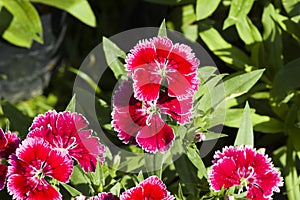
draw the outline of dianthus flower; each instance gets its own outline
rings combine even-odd
[[[134,97],[133,92],[132,84],[131,80],[126,80],[121,84],[119,89],[114,94],[113,101],[112,124],[114,128],[118,133],[118,137],[125,143],[131,142],[140,146],[146,151],[154,153],[158,151],[162,152],[168,150],[174,139],[174,131],[162,118],[163,115],[169,115],[179,123],[183,124],[189,121],[192,113],[191,114],[192,101],[191,99],[179,100],[175,97],[169,97],[166,92],[161,92],[158,101],[139,101]]]
[[[104,192],[100,193],[96,196],[91,197],[87,197],[83,195],[78,196],[73,199],[76,200],[119,200],[119,198],[114,196],[113,195],[111,192]]]
[[[34,137],[36,138],[28,138],[23,141],[21,146],[16,150],[16,154],[11,155],[9,162],[12,165],[8,167],[8,172],[7,189],[14,199],[21,200],[27,199],[34,200],[61,200],[62,196],[54,187],[46,181],[52,178],[64,183],[68,182],[72,172],[73,166],[73,162],[71,158],[63,152],[57,149],[53,149],[49,143],[42,138]]]
[[[244,147],[245,146],[235,147],[231,146],[229,147],[225,147],[222,152],[218,151],[215,153],[213,163],[212,169],[209,173],[209,177],[211,186],[215,191],[219,191],[223,188],[225,189],[233,186],[237,186],[240,188],[238,192],[242,192],[244,188],[247,190],[246,198],[253,200],[265,200],[270,199],[274,192],[279,192],[279,187],[283,185],[283,181],[280,176],[280,172],[275,169],[269,158],[265,155],[261,153],[256,152],[254,148],[248,146]]]
[[[5,163],[7,159],[8,161],[9,156],[15,152],[20,143],[20,139],[19,138],[16,134],[10,132],[6,132],[6,134],[0,127],[0,190],[2,190],[4,188],[7,176],[7,166]]]
[[[170,194],[170,192],[166,190],[166,187],[164,183],[156,176],[151,176],[143,181],[138,185],[137,186],[126,191],[121,194],[120,199],[121,200],[151,200],[175,200],[174,196]]]
[[[85,129],[88,125],[87,120],[80,114],[76,113],[64,112],[49,111],[42,115],[38,115],[34,120],[29,130],[30,131],[27,137],[39,137],[43,138],[51,144],[55,148],[65,151],[78,162],[85,172],[89,171],[95,171],[96,165],[99,156],[102,164],[104,160],[103,154],[105,151],[104,146],[100,144],[97,137],[92,136],[92,129]]]
[[[197,89],[200,81],[197,75],[197,68],[200,62],[195,56],[190,47],[184,44],[178,44],[180,43],[173,44],[171,40],[165,37],[155,37],[149,40],[142,40],[133,48],[127,56],[125,66],[134,80],[134,90],[135,96],[138,100],[149,101],[158,100],[161,87],[162,86],[168,87],[168,96],[176,97],[180,99],[185,98],[192,97]]]

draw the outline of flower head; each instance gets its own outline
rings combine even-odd
[[[279,192],[279,187],[283,185],[282,179],[280,176],[280,172],[275,169],[269,158],[265,155],[261,153],[256,152],[254,148],[246,146],[245,148],[244,146],[236,147],[231,146],[224,148],[222,152],[218,151],[216,152],[214,157],[212,169],[209,173],[210,182],[211,186],[215,191],[219,191],[223,188],[228,188],[233,186],[237,186],[240,188],[239,192],[243,191],[245,187],[247,191],[247,198],[254,200],[265,200],[270,199],[274,192]]]
[[[62,151],[66,151],[69,155],[79,162],[80,166],[84,169],[85,172],[89,171],[95,171],[97,162],[99,156],[102,163],[104,160],[103,154],[105,150],[103,145],[99,144],[98,138],[92,136],[92,130],[88,129],[84,129],[89,125],[87,121],[81,114],[75,113],[65,112],[47,111],[44,115],[40,115],[35,118],[29,132],[28,137],[42,137],[47,141],[54,147]]]
[[[164,86],[168,88],[168,95],[182,99],[193,96],[198,87],[200,81],[197,76],[197,72],[196,70],[199,65],[199,60],[195,56],[190,47],[184,44],[173,44],[171,40],[165,37],[155,37],[149,40],[142,40],[131,50],[127,57],[125,66],[134,80],[134,87],[135,98],[139,100],[148,101],[158,100],[161,86]]]
[[[10,132],[6,132],[6,134],[0,127],[0,190],[2,190],[4,188],[7,176],[7,169],[8,169],[6,164],[4,164],[9,157],[9,156],[13,154],[19,145],[20,143],[20,138],[15,134]]]
[[[172,200],[176,199],[166,190],[166,187],[164,183],[156,176],[151,176],[143,181],[137,186],[128,190],[121,194],[120,199],[121,200],[139,200],[143,199],[160,200]]]
[[[26,199],[39,200],[43,199],[54,200],[58,200],[62,199],[61,194],[51,185],[47,182],[48,178],[52,178],[64,183],[68,182],[72,172],[73,166],[73,162],[71,158],[58,149],[53,149],[49,143],[42,138],[34,137],[36,138],[28,138],[23,141],[22,144],[10,158],[9,163],[12,165],[8,167],[8,180],[7,187],[10,194],[12,194],[14,199],[21,200]]]
[[[89,198],[83,195],[82,195],[75,197],[75,199],[73,200],[119,200],[119,198],[114,196],[113,195],[111,192],[101,192],[103,193],[99,193],[97,196],[89,197]]]
[[[165,151],[169,149],[174,139],[174,130],[163,120],[163,116],[169,115],[179,123],[183,124],[189,121],[191,116],[192,99],[179,100],[175,97],[169,97],[166,92],[161,92],[158,100],[154,101],[140,101],[134,97],[133,92],[132,84],[131,80],[122,82],[118,90],[115,92],[113,101],[112,124],[115,129],[118,133],[119,138],[126,143],[131,142],[140,146],[146,151],[154,153],[158,151]]]

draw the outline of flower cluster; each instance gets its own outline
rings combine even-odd
[[[175,200],[174,196],[170,194],[171,193],[167,191],[165,184],[156,176],[151,176],[140,183],[137,186],[123,192],[120,196],[120,200],[150,200]],[[119,198],[112,195],[112,193],[108,193],[102,192],[104,193],[100,193],[96,196],[95,196],[88,198],[82,195],[75,197],[75,200],[118,200]]]
[[[118,133],[119,138],[125,143],[131,142],[140,146],[146,151],[153,153],[158,151],[162,152],[169,149],[174,139],[174,130],[166,123],[167,115],[180,124],[184,124],[189,122],[192,115],[191,109],[192,109],[194,93],[197,91],[200,80],[197,76],[197,69],[199,65],[199,61],[195,56],[191,48],[183,44],[173,44],[171,40],[167,38],[156,37],[152,39],[140,41],[130,52],[127,57],[125,66],[129,74],[130,78],[122,82],[119,88],[113,95],[113,101],[112,124],[114,128]]]
[[[270,199],[274,192],[279,192],[279,187],[283,185],[283,181],[280,176],[280,172],[275,169],[269,158],[265,155],[261,153],[256,152],[254,148],[248,146],[244,147],[245,146],[235,147],[231,146],[229,147],[225,147],[222,152],[218,151],[215,153],[213,163],[212,169],[209,173],[210,183],[212,188],[216,191],[234,186],[239,187],[239,192],[241,192],[245,189],[247,190],[247,194],[246,198],[253,200],[265,200]]]
[[[97,137],[92,136],[92,130],[86,129],[88,122],[83,116],[77,113],[49,111],[42,115],[40,115],[35,118],[30,128],[27,137],[17,149],[15,154],[10,155],[8,171],[7,189],[14,199],[20,200],[27,199],[42,199],[57,200],[62,199],[61,194],[50,184],[49,180],[54,179],[60,182],[64,183],[68,182],[73,170],[73,159],[77,161],[84,171],[95,171],[97,161],[103,162],[104,146],[99,143]]]

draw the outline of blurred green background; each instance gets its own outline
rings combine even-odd
[[[255,147],[264,147],[273,158],[276,166],[280,166],[285,179],[286,185],[278,199],[300,199],[299,183],[300,131],[300,0],[88,0],[32,0],[28,1],[0,0],[0,32],[2,36],[0,43],[0,95],[1,99],[0,118],[0,127],[14,131],[18,131],[24,138],[33,117],[50,109],[64,110],[72,96],[73,83],[76,76],[76,70],[89,52],[102,41],[103,36],[108,37],[129,29],[141,27],[159,27],[164,19],[168,29],[179,31],[192,41],[200,43],[211,55],[221,73],[229,74],[228,79],[243,73],[265,68],[264,73],[252,88],[246,93],[240,94],[228,101],[226,107],[226,117],[223,132],[228,135],[228,139],[219,141],[217,147],[232,144],[242,115],[245,102],[248,101],[251,108],[252,123],[255,134]],[[98,95],[102,98],[113,89],[116,80],[111,71],[107,71],[107,76],[98,85],[104,93]],[[203,160],[206,164],[210,165],[211,156]],[[234,84],[244,84],[238,81]]]

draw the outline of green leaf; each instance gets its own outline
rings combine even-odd
[[[159,37],[167,37],[167,32],[166,28],[165,19],[164,19],[160,26],[158,34]]]
[[[273,89],[271,91],[271,96],[273,96],[277,102],[282,101],[287,94],[291,91],[296,89],[300,87],[299,75],[300,73],[300,58],[298,58],[286,64],[276,75],[274,79],[273,85]]]
[[[236,97],[241,95],[244,94],[250,90],[261,77],[263,73],[265,70],[263,69],[259,69],[261,70],[256,70],[246,73],[238,75],[235,75],[229,79],[225,80],[224,82],[224,86],[226,93],[226,98],[228,99]]]
[[[187,188],[187,192],[191,195],[191,199],[197,199],[196,196],[198,195],[198,191],[196,183],[200,182],[199,181],[199,179],[196,173],[197,173],[196,167],[193,165],[185,154],[184,153],[181,157],[174,161],[174,163],[175,167],[180,179],[182,184]]]
[[[122,75],[127,74],[125,68],[124,69],[124,64],[120,62],[119,58],[125,59],[126,57],[126,53],[120,49],[117,45],[107,38],[105,37],[103,37],[103,48],[105,55],[107,64],[113,72],[115,77],[118,79],[122,76]]]
[[[196,21],[196,17],[195,10],[193,5],[187,5],[182,7],[182,22],[181,29],[185,36],[189,39],[195,42],[198,37],[198,25],[194,23]]]
[[[241,122],[240,127],[238,131],[234,145],[236,146],[245,145],[249,145],[254,146],[254,141],[252,123],[250,109],[250,108],[247,101],[245,108],[244,109],[244,110]]]
[[[210,131],[205,133],[205,137],[204,141],[206,141],[218,139],[224,137],[228,137],[228,135],[219,133],[211,132]]]
[[[217,67],[213,66],[204,66],[199,68],[198,69],[197,71],[198,75],[199,79],[200,77],[201,83],[201,84],[205,83],[208,79],[215,75],[215,72],[218,70]]]
[[[223,30],[237,23],[238,22],[242,22],[239,20],[243,20],[247,15],[250,11],[254,2],[254,0],[232,0],[231,3],[229,14],[229,15],[224,22],[223,29]]]
[[[160,4],[167,5],[179,5],[193,3],[196,1],[194,0],[143,0],[147,2]]]
[[[264,62],[260,63],[264,66],[268,66],[268,70],[267,72],[271,79],[272,78],[273,78],[277,71],[282,68],[283,64],[282,49],[282,45],[281,30],[278,25],[275,21],[276,16],[276,12],[274,7],[270,2],[264,9],[262,17],[262,22],[264,31],[263,35],[264,45],[264,52],[263,52],[261,60]]]
[[[257,42],[261,42],[262,41],[262,37],[258,29],[257,28],[248,17],[244,17],[246,18],[241,19],[236,25],[237,30],[240,37],[244,42],[245,44],[249,45]]]
[[[222,0],[209,0],[211,1],[203,0],[197,0],[196,5],[196,12],[197,20],[201,20],[206,18],[213,14],[213,13],[217,8],[221,1]]]
[[[43,41],[42,36],[42,27],[39,15],[37,11],[33,5],[28,1],[14,1],[0,0],[4,7],[13,15],[13,19],[10,24],[8,28],[3,32],[3,38],[15,45],[28,48],[31,46],[33,39],[40,43],[44,42]]]
[[[66,11],[84,23],[90,26],[95,27],[96,25],[96,19],[94,14],[87,0],[30,0],[31,2],[40,3],[55,7]]]
[[[216,55],[222,60],[226,63],[238,69],[242,69],[243,70],[247,65],[251,65],[251,61],[249,57],[243,51],[224,40],[223,38],[218,31],[209,25],[209,26],[204,22],[200,23],[199,24],[200,28],[200,32],[199,34],[201,38],[212,52]]]
[[[282,4],[286,12],[288,13],[289,17],[297,17],[298,19],[296,22],[298,22],[299,19],[300,15],[300,0],[282,0]]]
[[[20,134],[20,138],[23,139],[27,136],[28,130],[31,125],[32,121],[32,119],[25,115],[18,109],[13,105],[10,103],[6,101],[2,101],[1,103],[3,112],[5,116],[9,119],[10,123],[10,127],[11,131],[18,131]]]
[[[189,159],[198,170],[198,175],[199,179],[202,179],[203,177],[208,178],[207,175],[207,171],[203,162],[198,151],[195,149],[191,147],[187,147],[187,156]]]
[[[77,196],[81,194],[82,193],[69,185],[64,183],[61,183],[61,184],[71,195],[73,197]]]
[[[72,98],[66,108],[65,111],[74,112],[76,111],[76,95],[74,94]]]
[[[87,82],[95,91],[98,95],[99,94],[102,92],[100,88],[94,80],[87,74],[82,71],[79,70],[72,67],[69,67],[69,71],[70,71],[77,75]]]
[[[272,118],[268,116],[263,116],[255,113],[255,109],[250,109],[252,121],[252,127],[253,125],[255,131],[266,133],[278,133],[283,131],[283,123],[274,118]],[[225,120],[224,125],[227,126],[235,128],[239,128],[241,123],[241,121],[243,114],[243,109],[235,108],[231,109],[226,110],[226,116]]]

